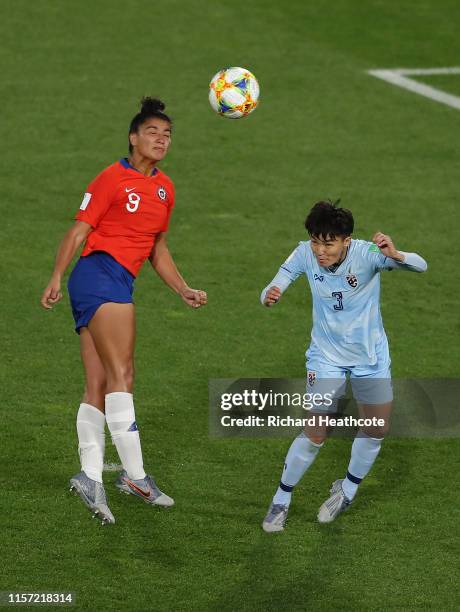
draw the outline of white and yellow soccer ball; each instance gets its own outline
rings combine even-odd
[[[212,78],[209,88],[209,100],[212,108],[221,116],[232,119],[237,119],[248,115],[257,107],[260,92],[258,82],[256,78],[249,70],[239,67],[232,67],[221,70]]]

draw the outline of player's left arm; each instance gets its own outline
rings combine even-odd
[[[398,250],[395,246],[390,236],[386,235],[381,232],[376,232],[371,241],[379,248],[380,252],[385,258],[380,265],[381,269],[398,269],[417,272],[425,272],[427,269],[427,262],[419,255],[415,253],[410,253]]]
[[[167,245],[166,232],[158,234],[153,248],[150,254],[149,259],[151,265],[154,270],[163,281],[180,296],[185,303],[194,308],[198,308],[207,304],[207,295],[205,291],[193,289],[189,287],[179,272],[174,262]]]

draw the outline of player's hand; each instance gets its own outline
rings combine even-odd
[[[60,280],[52,278],[48,285],[44,291],[41,300],[41,304],[43,308],[47,309],[51,309],[56,303],[62,299],[61,286]]]
[[[270,307],[276,303],[278,302],[281,297],[282,293],[280,289],[275,286],[271,286],[266,293],[264,300],[264,305],[268,307]]]
[[[397,261],[403,261],[404,259],[400,252],[396,249],[390,236],[384,234],[380,232],[376,232],[373,237],[372,240],[379,248],[382,254]]]
[[[193,308],[198,308],[207,304],[207,295],[205,291],[192,289],[186,286],[180,293],[182,300],[188,305]]]

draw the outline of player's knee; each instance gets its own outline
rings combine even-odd
[[[311,442],[318,445],[323,444],[326,438],[326,433],[322,434],[308,434],[307,436]]]
[[[383,425],[377,425],[370,427],[365,427],[361,430],[369,437],[376,438],[380,439],[385,437],[389,433],[390,425],[389,421],[385,421]]]
[[[119,388],[127,391],[131,391],[134,381],[134,365],[131,363],[127,363],[119,366],[112,372],[108,374],[107,386],[110,388],[119,387]]]

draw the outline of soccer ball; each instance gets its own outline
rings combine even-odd
[[[209,100],[213,110],[223,117],[235,119],[247,116],[257,107],[259,95],[259,85],[257,80],[251,72],[243,68],[237,67],[220,70],[213,78],[210,83],[209,96]]]

